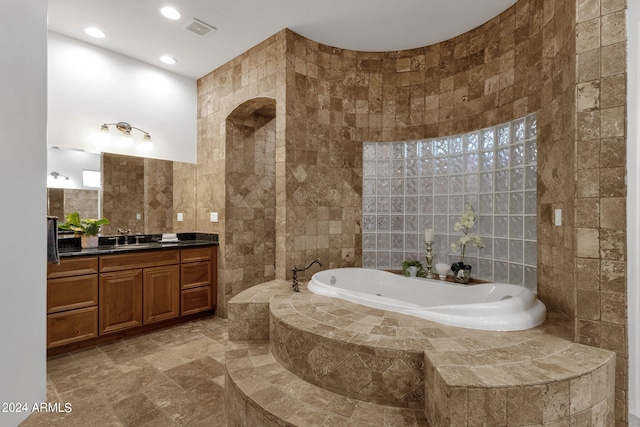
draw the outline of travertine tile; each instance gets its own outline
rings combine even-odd
[[[217,420],[208,425],[224,425],[224,417],[223,387],[213,381],[224,373],[223,364],[208,358],[184,364],[184,359],[179,353],[156,351],[155,345],[148,345],[150,336],[162,337],[162,349],[167,350],[184,344],[183,336],[196,330],[207,331],[218,340],[220,345],[226,344],[226,335],[220,331],[226,331],[226,321],[212,317],[129,339],[80,351],[49,359],[48,364],[49,389],[48,398],[52,402],[70,403],[72,411],[68,413],[34,413],[21,425],[28,426],[138,426],[157,426],[200,425],[201,420]],[[166,364],[172,366],[182,364],[182,368],[176,367],[170,372],[185,388],[180,387],[159,368],[146,361],[150,358],[160,354],[169,359],[176,357],[176,362]],[[196,372],[201,378],[195,379],[190,374]],[[132,348],[138,349],[133,353],[127,351]],[[119,361],[115,364],[112,357]],[[123,353],[117,349],[126,349]]]
[[[500,16],[462,36],[431,46],[402,52],[365,53],[327,47],[285,30],[199,80],[198,173],[198,229],[221,231],[221,244],[229,243],[229,253],[222,251],[218,313],[226,316],[226,302],[233,294],[261,281],[259,275],[285,279],[292,267],[319,256],[330,267],[361,265],[361,153],[358,148],[363,139],[374,141],[394,141],[440,136],[489,126],[536,110],[539,122],[539,205],[562,205],[570,222],[559,230],[544,222],[551,215],[541,215],[538,226],[538,292],[548,307],[560,308],[572,319],[578,314],[575,287],[594,289],[608,287],[619,293],[625,270],[621,263],[626,251],[617,232],[607,234],[598,229],[624,230],[626,219],[606,214],[603,200],[625,198],[624,172],[626,143],[624,132],[626,63],[625,1],[588,0],[541,2],[520,1]],[[240,256],[257,234],[244,233],[222,221],[216,225],[205,221],[207,211],[218,210],[222,219],[230,219],[245,227],[244,211],[224,212],[235,191],[225,187],[225,173],[236,165],[234,154],[228,152],[227,142],[233,140],[225,121],[234,108],[255,97],[276,99],[275,131],[269,139],[275,139],[276,213],[273,247],[259,247],[259,255]],[[599,321],[578,322],[576,339],[594,345],[602,345]],[[601,275],[588,275],[578,268],[582,257],[602,262]],[[258,260],[255,272],[248,264],[248,259]],[[616,309],[616,317],[627,317],[623,310]],[[600,203],[601,212],[596,215],[595,203]],[[591,230],[585,234],[574,228]],[[596,240],[589,244],[587,235]]]

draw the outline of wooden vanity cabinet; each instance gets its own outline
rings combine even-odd
[[[98,336],[98,257],[79,257],[71,259],[64,259],[58,264],[48,264],[47,271],[47,348],[52,348],[84,340]]]
[[[215,308],[215,301],[216,279],[215,274],[217,270],[217,246],[186,249],[181,250],[181,315],[183,316],[208,310]]]
[[[51,355],[115,339],[119,336],[131,335],[161,327],[165,324],[179,323],[182,316],[186,321],[206,314],[215,308],[217,285],[217,246],[200,247],[168,249],[63,258],[59,264],[49,264],[47,278],[47,346]]]
[[[179,309],[177,305],[180,297],[179,280],[179,250],[155,251],[104,256],[100,257],[100,334],[104,335],[179,316]]]

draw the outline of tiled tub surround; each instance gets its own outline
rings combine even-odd
[[[457,242],[462,233],[454,230],[455,223],[459,222],[466,203],[471,203],[478,216],[478,222],[470,232],[481,236],[486,247],[482,251],[468,244],[465,255],[465,262],[473,266],[472,275],[481,279],[526,286],[536,291],[536,176],[537,168],[536,129],[537,125],[535,113],[505,124],[455,136],[414,141],[385,143],[365,142],[363,148],[363,266],[375,268],[398,268],[405,259],[425,260],[424,229],[435,229],[434,262],[452,263],[460,260],[460,254],[450,252],[450,245]]]
[[[422,425],[443,426],[510,425],[574,425],[611,426],[614,416],[615,356],[612,352],[574,343],[567,339],[572,333],[563,315],[551,312],[548,321],[538,328],[517,332],[490,332],[451,327],[404,315],[366,307],[345,301],[314,295],[303,286],[300,293],[290,292],[290,282],[273,281],[248,289],[229,301],[229,345],[226,357],[226,413],[229,426],[286,425],[383,425]],[[244,325],[250,317],[258,320],[248,330]],[[386,421],[395,416],[397,422]]]
[[[511,7],[477,28],[441,43],[409,50],[385,52],[358,52],[320,44],[285,29],[198,80],[198,164],[194,166],[197,185],[190,179],[180,179],[179,194],[196,194],[174,208],[187,214],[193,205],[198,213],[187,228],[221,234],[219,314],[227,317],[226,302],[237,293],[233,284],[242,271],[227,267],[226,237],[244,238],[243,230],[227,231],[225,172],[227,165],[226,119],[240,105],[265,96],[276,101],[276,279],[286,279],[292,267],[319,257],[328,268],[362,266],[362,142],[408,141],[450,136],[495,126],[535,112],[537,119],[537,199],[537,296],[552,310],[560,310],[575,323],[573,340],[617,352],[616,419],[622,427],[627,421],[628,360],[626,316],[626,187],[624,183],[627,138],[625,133],[627,40],[626,9],[628,2],[585,0],[519,0]],[[553,209],[563,209],[563,226],[553,226]],[[220,223],[208,222],[209,211],[220,212]]]

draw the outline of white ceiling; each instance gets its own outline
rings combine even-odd
[[[336,47],[364,51],[389,51],[416,48],[445,40],[466,32],[486,22],[514,4],[515,0],[182,0],[49,0],[49,28],[56,32],[82,40],[194,79],[202,77],[285,27],[317,42]],[[205,37],[198,36],[184,29],[191,21],[196,18],[218,29]],[[167,20],[159,12],[160,7],[170,5],[181,11],[182,17],[179,21]],[[97,26],[108,35],[103,39],[94,39],[84,34],[84,27]],[[164,54],[175,57],[179,63],[171,66],[162,63],[157,59]]]

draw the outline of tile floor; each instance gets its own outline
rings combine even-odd
[[[109,426],[161,427],[166,426],[226,426],[224,411],[224,362],[227,337],[227,320],[213,316],[142,335],[51,358],[47,363],[47,396],[49,402],[70,403],[72,410],[68,413],[33,413],[20,427],[46,426],[51,427],[94,426],[98,427]]]

